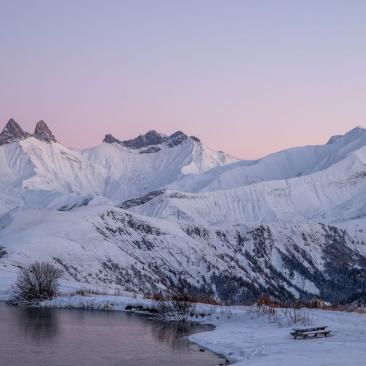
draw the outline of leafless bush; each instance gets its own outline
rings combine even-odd
[[[184,315],[188,314],[192,311],[194,304],[194,299],[183,291],[174,291],[171,295],[171,300],[173,307],[178,314],[180,314]]]
[[[252,312],[258,316],[267,317],[269,321],[276,323],[281,327],[286,327],[291,326],[297,324],[304,326],[312,325],[313,321],[312,317],[304,310],[301,309],[303,304],[299,301],[287,302],[288,303],[281,302],[266,295],[261,295],[257,300],[256,304],[252,308]]]
[[[124,294],[124,292],[120,289],[116,288],[114,291],[114,296],[123,296]]]
[[[0,258],[5,257],[7,254],[7,252],[4,247],[0,246]]]
[[[304,310],[293,308],[291,309],[283,309],[282,318],[281,322],[278,324],[281,326],[292,326],[296,324],[298,324],[304,326],[308,326],[313,324],[313,318]]]
[[[62,271],[49,263],[43,262],[36,262],[21,270],[13,287],[12,303],[30,303],[53,298],[57,293],[59,279],[62,275]]]
[[[169,319],[182,320],[186,319],[189,315],[193,315],[194,311],[194,299],[189,295],[182,289],[171,289],[165,293],[158,293],[153,296],[154,306],[160,318]]]
[[[278,320],[278,313],[277,308],[272,307],[268,305],[262,304],[257,304],[253,307],[252,308],[252,312],[256,314],[259,317],[267,317],[269,321],[277,322]]]
[[[81,288],[77,290],[72,294],[75,295],[83,296],[85,297],[95,295],[106,295],[110,294],[106,291],[103,291],[98,289],[88,288]]]

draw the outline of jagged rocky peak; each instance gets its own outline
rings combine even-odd
[[[2,145],[21,140],[26,138],[30,136],[30,134],[24,131],[23,130],[20,126],[15,120],[11,118],[6,125],[0,134],[0,145]]]
[[[47,125],[43,120],[41,120],[37,122],[34,133],[34,137],[42,141],[49,142],[56,142],[56,138],[55,137]]]
[[[168,143],[171,145],[176,146],[184,142],[189,139],[190,139],[196,142],[200,143],[200,139],[194,136],[189,136],[184,133],[185,132],[179,131],[177,131],[168,137]]]
[[[121,140],[117,139],[112,135],[110,134],[106,134],[103,140],[104,143],[117,143],[121,144]]]
[[[154,130],[151,130],[146,133],[147,134],[141,135],[133,139],[123,141],[123,145],[124,145],[130,148],[137,149],[145,147],[154,145],[158,145],[164,142],[166,138],[167,137],[163,135]]]
[[[109,143],[118,143],[131,149],[150,148],[143,151],[143,153],[152,152],[156,152],[161,149],[156,145],[158,145],[165,143],[167,146],[172,147],[179,145],[184,142],[188,139],[192,139],[196,142],[200,143],[199,139],[193,136],[188,136],[181,131],[177,131],[169,136],[160,133],[155,130],[151,130],[144,134],[140,135],[133,139],[121,141],[110,134],[107,134],[102,142]]]
[[[169,142],[175,146],[180,144],[186,140],[187,140],[188,136],[181,131],[176,131],[176,132],[169,136]]]

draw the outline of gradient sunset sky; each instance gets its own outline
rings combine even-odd
[[[298,145],[325,143],[330,135],[343,133],[357,125],[366,125],[366,1],[336,1],[257,0],[225,1],[203,0],[97,1],[89,0],[37,1],[0,0],[0,124],[4,125],[11,116],[30,132],[37,120],[45,119],[60,142],[71,147],[81,148],[99,144],[107,132],[125,140],[152,129],[167,133],[180,130],[199,137],[207,145],[243,158],[255,158],[276,150]]]

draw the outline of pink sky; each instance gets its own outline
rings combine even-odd
[[[0,123],[5,124],[11,116],[30,132],[38,119],[44,119],[54,132],[59,141],[70,147],[81,148],[99,144],[107,132],[121,138],[130,138],[151,129],[169,133],[179,130],[199,137],[207,145],[242,158],[255,158],[280,149],[299,145],[324,143],[331,135],[343,133],[357,125],[366,124],[366,50],[363,43],[366,30],[366,2],[360,1],[313,1],[304,2],[282,1],[231,1],[190,1],[182,2],[160,1],[69,1],[54,3],[39,0],[2,3],[0,23],[5,32],[0,32]]]

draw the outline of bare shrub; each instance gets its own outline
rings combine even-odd
[[[174,312],[174,310],[173,306],[171,302],[170,295],[169,293],[161,293],[161,292],[153,295],[153,299],[154,307],[156,310],[156,312],[160,318],[165,319],[169,318],[169,317],[173,316]]]
[[[83,288],[81,288],[77,290],[72,294],[75,295],[83,296],[85,297],[90,295],[91,294],[89,290],[90,289]]]
[[[166,293],[160,293],[154,294],[153,298],[154,302],[154,307],[160,318],[166,319],[183,320],[189,316],[193,316],[195,307],[194,302],[194,298],[181,288],[169,289]]]
[[[296,324],[304,326],[312,325],[313,319],[306,311],[302,309],[303,303],[298,300],[290,302],[282,302],[269,296],[265,294],[263,294],[258,297],[256,304],[252,308],[252,312],[256,314],[259,317],[267,317],[269,321],[276,323],[280,327],[285,327],[292,326]]]
[[[110,294],[106,291],[101,290],[97,289],[89,288],[80,288],[73,293],[73,295],[77,295],[85,297],[89,296],[98,295],[106,295]]]
[[[121,289],[117,288],[114,290],[114,296],[124,296],[124,293]]]
[[[36,262],[21,270],[13,287],[13,294],[11,302],[14,303],[30,303],[50,299],[57,295],[58,285],[58,280],[62,275],[62,271],[49,263],[43,262]]]
[[[278,313],[277,308],[269,306],[270,305],[261,304],[257,304],[252,308],[252,312],[253,312],[259,317],[267,317],[269,321],[273,322],[277,322],[278,320]]]
[[[189,295],[183,291],[177,290],[171,294],[171,300],[173,307],[178,314],[182,314],[183,315],[189,314],[192,310],[194,305],[192,304],[195,302],[193,298]]]
[[[194,296],[193,299],[195,303],[198,303],[212,305],[220,305],[220,303],[212,296],[205,294],[201,294],[203,295]]]
[[[0,246],[0,258],[4,257],[8,254],[4,247]]]
[[[308,326],[313,324],[313,318],[304,310],[294,308],[290,309],[283,309],[282,318],[281,322],[278,324],[281,326],[292,326],[297,324],[300,325],[304,326]]]

